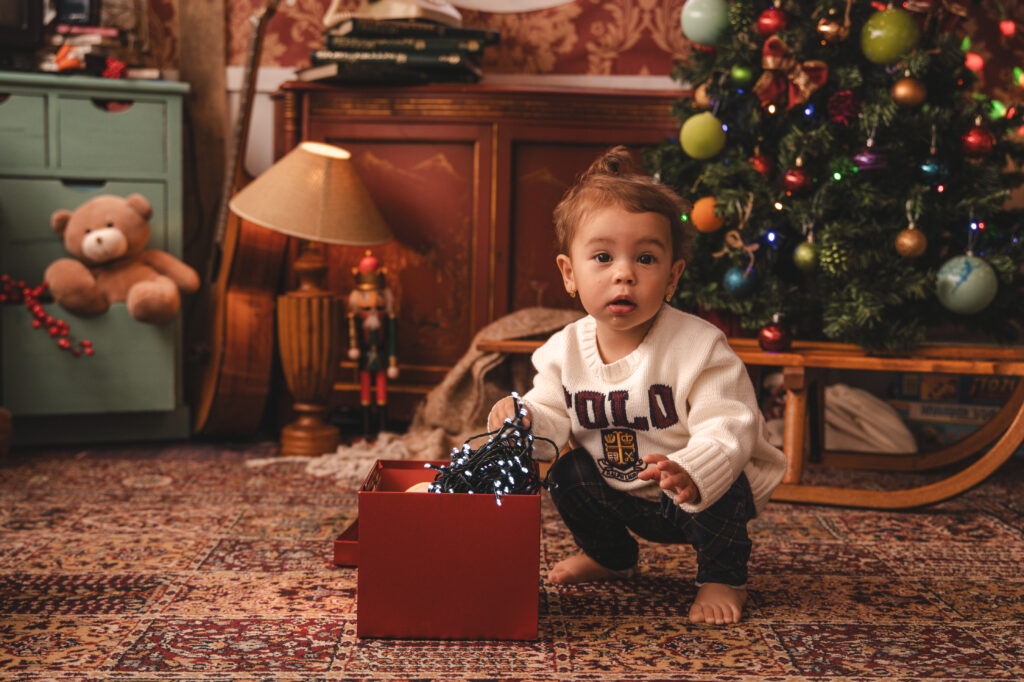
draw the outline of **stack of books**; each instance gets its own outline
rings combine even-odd
[[[367,83],[412,84],[434,82],[477,82],[482,74],[480,62],[485,46],[497,43],[499,39],[498,31],[454,26],[424,19],[382,19],[352,16],[324,32],[324,48],[311,50],[311,66],[297,71],[297,78],[302,81],[345,83]]]
[[[49,38],[50,46],[39,66],[41,71],[86,70],[86,64],[97,60],[104,61],[108,58],[120,59],[125,48],[123,37],[119,29],[112,26],[77,24],[57,24]]]

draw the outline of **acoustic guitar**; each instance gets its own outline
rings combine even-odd
[[[201,302],[204,337],[210,340],[205,361],[196,367],[197,376],[193,383],[194,433],[215,436],[240,436],[255,433],[263,414],[271,381],[275,327],[275,301],[287,239],[284,235],[243,220],[231,212],[228,206],[229,199],[251,180],[244,170],[244,151],[247,143],[259,58],[267,24],[279,5],[279,0],[267,0],[251,19],[254,29],[248,47],[244,73],[244,83],[225,177],[219,202],[213,248],[207,266],[206,295]]]

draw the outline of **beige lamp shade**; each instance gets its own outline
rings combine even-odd
[[[336,146],[304,141],[237,193],[229,202],[230,209],[242,218],[281,233],[311,241],[357,246],[379,245],[390,241],[393,236],[355,169],[349,152]]]

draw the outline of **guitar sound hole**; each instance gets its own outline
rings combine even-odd
[[[128,110],[135,103],[131,100],[106,99],[94,98],[92,100],[93,105],[102,110],[111,113],[119,113]]]

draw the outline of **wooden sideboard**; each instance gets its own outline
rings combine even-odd
[[[477,85],[432,85],[412,87],[346,87],[286,82],[275,95],[275,156],[279,158],[304,139],[327,142],[349,149],[362,178],[397,239],[374,250],[390,271],[390,282],[398,301],[400,379],[393,382],[388,406],[394,416],[409,417],[414,406],[468,350],[471,338],[482,326],[511,311],[535,305],[570,307],[554,263],[552,210],[574,179],[607,147],[621,143],[637,151],[678,133],[678,123],[671,115],[671,104],[686,93],[681,91],[555,90]],[[328,287],[345,294],[353,287],[352,269],[364,250],[358,248],[330,246]],[[344,363],[333,403],[355,405],[357,396],[350,363]]]

